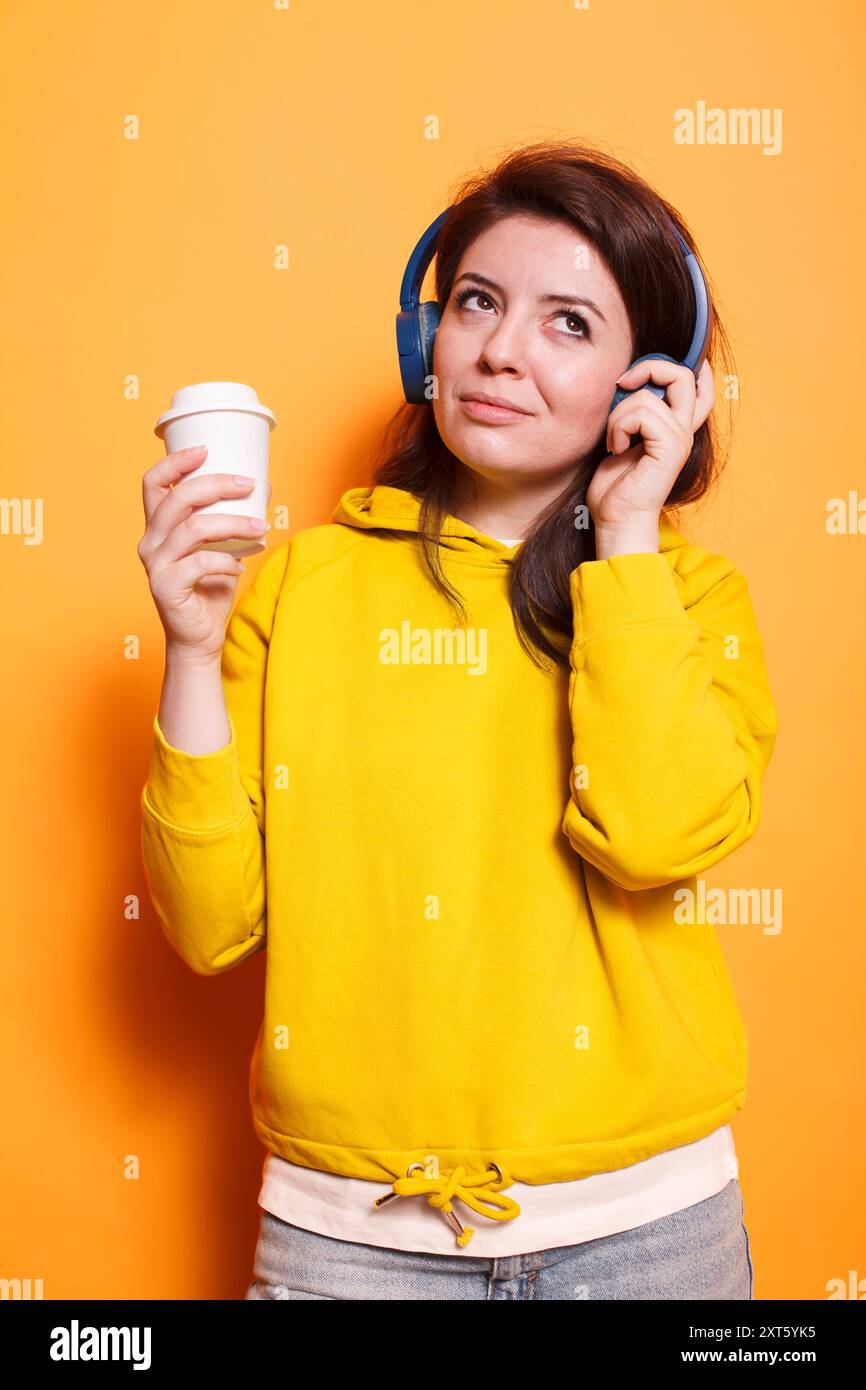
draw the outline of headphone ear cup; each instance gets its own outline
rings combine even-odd
[[[433,373],[433,346],[440,319],[440,306],[436,300],[422,302],[418,307],[418,317],[421,355],[422,361],[422,375],[425,379]],[[422,389],[426,383],[422,381]]]

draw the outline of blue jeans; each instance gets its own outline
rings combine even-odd
[[[254,1263],[254,1278],[245,1295],[246,1300],[313,1299],[370,1300],[558,1299],[563,1300],[749,1300],[753,1298],[753,1271],[741,1189],[735,1178],[719,1194],[674,1213],[623,1232],[577,1244],[500,1258],[483,1258],[404,1251],[337,1239],[303,1229],[262,1210]]]

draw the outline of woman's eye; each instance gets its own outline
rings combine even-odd
[[[579,314],[568,312],[564,312],[556,317],[563,318],[572,323],[579,325],[581,331],[578,333],[571,331],[567,332],[566,336],[589,338],[590,334],[589,326],[584,318]]]
[[[492,302],[487,294],[480,290],[476,289],[464,289],[457,294],[456,299],[459,307],[464,307],[469,299],[482,299],[487,300],[490,305]]]

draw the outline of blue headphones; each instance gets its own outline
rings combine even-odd
[[[440,318],[440,307],[437,301],[419,302],[421,284],[434,254],[441,225],[451,208],[447,208],[429,226],[418,241],[407,263],[400,289],[400,309],[396,318],[397,349],[405,398],[412,403],[425,403],[426,378],[432,374],[433,345]],[[708,344],[711,308],[709,292],[698,261],[677,229],[673,228],[681,247],[694,289],[696,305],[696,318],[692,340],[682,364],[692,369],[696,377],[704,360]],[[610,411],[635,390],[647,389],[663,400],[666,387],[649,382],[643,387],[615,390]],[[648,353],[634,360],[631,366],[649,359],[678,360],[662,353]]]

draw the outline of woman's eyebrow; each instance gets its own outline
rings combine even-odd
[[[594,301],[585,297],[568,294],[549,293],[539,297],[539,302],[572,303],[579,304],[592,310],[603,322],[607,322],[603,313]],[[464,272],[457,279],[456,283],[463,279],[472,279],[502,293],[502,288],[488,277],[474,272]]]

